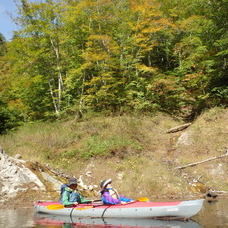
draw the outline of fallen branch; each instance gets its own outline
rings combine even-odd
[[[53,169],[47,164],[45,164],[45,168],[55,175],[55,176],[67,179],[71,178],[70,177],[70,176],[61,172],[61,173]]]
[[[219,194],[228,194],[228,192],[226,191],[219,191],[213,190],[212,192]]]
[[[210,158],[202,161],[188,164],[184,166],[180,166],[175,168],[176,169],[183,169],[188,167],[192,167],[197,165],[200,164],[210,161],[221,158],[228,156],[228,149],[225,154],[215,157]]]
[[[187,123],[182,125],[169,129],[166,133],[173,133],[184,130],[185,129],[191,125],[191,123]]]

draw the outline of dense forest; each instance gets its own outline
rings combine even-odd
[[[89,111],[111,114],[119,114],[127,112],[140,112],[145,113],[160,111],[188,118],[193,118],[203,110],[216,106],[227,106],[228,102],[228,0],[97,0],[45,0],[37,2],[31,2],[27,0],[20,0],[17,6],[17,16],[13,20],[19,27],[10,41],[6,41],[4,36],[0,33],[0,133],[17,125],[24,122],[57,118],[68,115],[76,115],[80,116]]]

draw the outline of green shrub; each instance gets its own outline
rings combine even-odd
[[[134,150],[140,150],[143,148],[142,147],[138,142],[133,140],[126,137],[118,136],[112,136],[106,139],[104,139],[100,136],[91,136],[85,144],[85,146],[82,152],[82,157],[87,158],[91,157],[100,156],[117,155],[121,153],[121,155],[123,151],[126,152],[126,148],[130,148]]]

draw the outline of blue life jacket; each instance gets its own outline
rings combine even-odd
[[[81,200],[80,195],[77,191],[73,191],[70,196],[70,197],[69,201],[72,202],[76,202],[81,203]]]
[[[81,199],[80,194],[76,191],[67,191],[67,192],[69,199],[70,202],[76,202],[81,203]],[[60,197],[59,202],[62,203],[62,196],[64,192],[66,187],[68,187],[68,186],[67,184],[63,184],[62,186],[61,184],[60,191]]]

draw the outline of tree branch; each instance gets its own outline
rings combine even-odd
[[[198,162],[188,164],[184,166],[180,166],[175,168],[176,169],[183,169],[188,167],[192,167],[197,165],[200,164],[210,161],[221,158],[228,156],[228,148],[226,152],[226,153],[222,155],[215,157],[209,158],[205,160]]]

